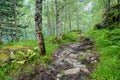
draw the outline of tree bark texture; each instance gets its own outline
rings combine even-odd
[[[37,35],[38,43],[40,50],[40,55],[45,55],[46,53],[45,45],[44,42],[44,38],[42,32],[42,0],[36,0],[36,6],[35,19],[36,35]]]
[[[0,24],[0,44],[2,44],[2,30],[1,21]]]

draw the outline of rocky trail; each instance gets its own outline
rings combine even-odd
[[[39,66],[37,67],[36,68],[33,72],[28,75],[23,75],[21,79],[20,77],[19,80],[89,80],[91,79],[90,74],[93,72],[94,68],[94,64],[98,62],[99,61],[99,57],[97,53],[94,49],[93,46],[94,48],[94,42],[96,42],[92,39],[86,39],[80,42],[76,42],[68,44],[62,45],[54,52],[53,57],[54,58],[52,62],[51,63],[48,68],[41,69]]]

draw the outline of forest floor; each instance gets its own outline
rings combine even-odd
[[[84,39],[83,41],[79,42],[75,42],[63,45],[62,45],[55,51],[53,55],[53,59],[51,63],[49,64],[47,68],[41,68],[41,66],[37,66],[33,69],[32,73],[27,74],[23,74],[17,79],[20,80],[90,80],[91,78],[90,74],[93,72],[94,68],[94,64],[98,62],[99,61],[99,57],[97,53],[94,49],[94,42],[96,42],[92,39]]]
[[[45,39],[46,51],[47,52],[45,56],[40,56],[39,53],[39,48],[37,44],[37,40],[28,40],[22,41],[6,44],[0,45],[0,80],[120,80],[120,51],[119,53],[120,47],[120,29],[109,30],[103,29],[101,30],[91,30],[85,34],[86,39],[81,40],[82,38],[80,37],[81,33],[79,32],[71,32],[63,35],[63,39],[61,43],[60,44],[56,43],[56,37],[52,37],[48,39]]]

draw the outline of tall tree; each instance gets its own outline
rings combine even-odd
[[[108,0],[108,13],[110,13],[110,12],[111,4],[110,6],[111,2],[112,1]]]
[[[16,36],[16,41],[19,41],[18,30],[17,17],[16,4],[15,2],[14,5],[14,14],[13,12],[14,16],[14,24],[16,31],[16,35],[15,38]]]
[[[118,10],[119,16],[118,14],[119,21],[120,23],[120,0],[117,0],[118,4]]]
[[[18,28],[19,23],[18,20],[18,16],[22,15],[21,14],[21,11],[20,13],[19,8],[23,7],[22,4],[23,0],[2,0],[0,3],[0,17],[1,27],[2,25],[1,30],[2,30],[1,33],[2,35],[0,36],[4,35],[3,39],[4,38],[5,38],[9,41],[7,42],[12,41],[13,42],[14,41],[18,41],[20,38],[21,33],[20,32],[20,28]]]
[[[69,15],[68,13],[69,17],[69,31],[73,30],[72,29],[72,25],[71,22],[72,24],[71,20],[71,16],[72,18],[71,13],[71,9],[70,6],[68,12],[69,10]]]
[[[0,44],[2,44],[2,32],[1,21],[0,24]]]
[[[36,10],[35,15],[35,21],[36,33],[38,41],[38,44],[40,49],[40,53],[41,55],[45,55],[46,53],[45,45],[44,42],[44,38],[42,32],[42,0],[36,0],[36,5],[35,12]]]
[[[60,21],[60,13],[58,0],[55,0],[56,13],[56,27],[57,31],[56,29],[57,33],[57,39],[59,42],[62,38],[61,34],[62,30],[61,32],[61,26],[62,28]]]
[[[49,2],[50,1],[46,0],[47,6],[46,4],[47,8],[47,26],[48,24],[47,29],[47,35],[48,37],[52,36],[52,32],[51,23],[50,13],[49,6]]]

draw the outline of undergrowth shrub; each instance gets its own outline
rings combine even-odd
[[[62,39],[67,41],[71,41],[69,42],[74,41],[79,41],[80,40],[79,36],[81,32],[79,31],[74,31],[76,32],[72,31],[67,33],[66,33],[62,35]]]
[[[78,36],[82,33],[81,32],[79,29],[78,31],[74,30],[76,31],[71,31],[67,33],[65,33],[62,35],[62,39],[59,41],[57,40],[57,36],[52,36],[49,40],[50,43],[62,43],[60,44],[67,43],[76,41],[80,41],[80,36]]]

